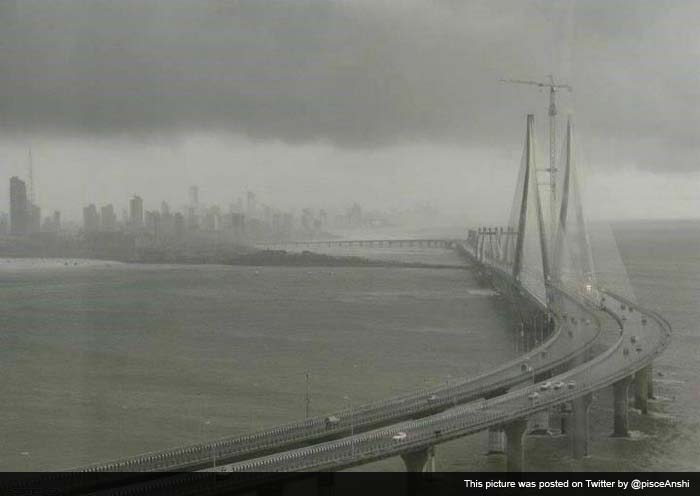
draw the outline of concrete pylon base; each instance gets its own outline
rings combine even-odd
[[[407,472],[423,472],[425,468],[427,462],[430,456],[432,449],[422,449],[420,450],[400,455],[405,464]]]
[[[524,469],[524,455],[523,438],[527,428],[527,419],[518,419],[504,426],[504,430],[507,438],[506,447],[507,460],[506,463],[508,472],[522,472]]]
[[[503,429],[499,427],[490,427],[488,431],[488,450],[487,454],[490,455],[501,454],[505,453],[506,447],[506,435]]]
[[[571,433],[573,448],[573,458],[579,459],[589,455],[589,411],[593,396],[589,393],[572,401],[572,426]]]
[[[542,410],[530,416],[528,420],[528,435],[551,436],[552,432],[550,428],[550,414],[549,410]]]
[[[629,386],[631,385],[633,378],[631,375],[620,380],[613,384],[613,389],[614,397],[613,401],[614,411],[614,429],[611,437],[629,437],[628,404]]]
[[[648,390],[650,370],[649,366],[639,370],[635,375],[635,407],[640,410],[642,414],[648,414],[648,399],[649,395]]]

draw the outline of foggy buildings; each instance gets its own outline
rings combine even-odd
[[[313,230],[313,214],[310,208],[306,208],[302,210],[301,222],[301,226],[304,231],[309,232]]]
[[[17,236],[23,236],[27,234],[29,230],[30,214],[26,186],[25,182],[16,177],[12,177],[10,181],[10,230],[12,235]]]
[[[173,217],[174,231],[175,237],[179,239],[183,237],[185,233],[185,219],[181,212],[176,212]]]
[[[101,230],[109,232],[117,230],[117,219],[116,214],[114,208],[112,204],[109,204],[102,207],[101,208],[100,212]]]
[[[95,204],[90,204],[83,208],[83,223],[85,232],[97,232],[100,228],[100,220]]]
[[[29,202],[29,216],[30,220],[29,225],[29,233],[36,233],[41,231],[41,208],[38,206]]]
[[[348,226],[354,228],[363,226],[363,214],[362,209],[360,205],[355,202],[349,210],[347,215],[348,219]]]
[[[256,213],[256,196],[254,192],[248,191],[246,196],[247,200],[246,209],[246,213],[249,218],[254,218]]]
[[[230,212],[230,228],[232,231],[234,237],[239,240],[245,236],[245,214],[238,212]]]
[[[161,214],[157,211],[146,211],[145,214],[145,227],[148,233],[156,240],[160,239],[161,235]]]
[[[54,211],[52,216],[47,216],[44,220],[42,227],[42,232],[57,233],[61,230],[61,217],[59,211]]]
[[[199,191],[198,186],[190,186],[189,191],[189,198],[190,206],[197,207],[198,207],[199,203]]]
[[[213,206],[207,209],[203,217],[202,229],[208,231],[219,231],[221,227],[221,212],[219,206]]]
[[[129,205],[129,223],[132,228],[141,228],[144,224],[144,220],[143,201],[140,196],[136,195],[130,200]]]

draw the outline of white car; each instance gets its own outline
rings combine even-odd
[[[339,423],[340,421],[341,420],[337,417],[332,415],[328,417],[325,420],[326,427],[330,427]]]
[[[539,398],[539,394],[540,393],[534,392],[527,396],[530,401],[534,401]]]
[[[552,383],[548,381],[544,383],[542,383],[539,387],[540,391],[546,391],[552,388]]]
[[[553,386],[555,390],[558,390],[564,387],[566,385],[562,382],[558,382],[553,385]]]
[[[568,389],[574,389],[576,387],[576,383],[573,381],[569,381],[567,385]]]
[[[406,439],[407,438],[407,434],[404,432],[399,432],[393,436],[392,437],[393,440],[397,441],[401,441]]]

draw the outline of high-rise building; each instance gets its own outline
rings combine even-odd
[[[54,211],[53,216],[53,223],[55,231],[57,232],[61,231],[61,215],[60,211]]]
[[[129,207],[130,205],[129,213],[130,217],[129,218],[130,224],[132,228],[139,228],[143,227],[144,221],[143,201],[141,197],[136,195],[130,200]]]
[[[146,211],[145,214],[145,228],[155,239],[159,239],[161,236],[161,214],[157,211]]]
[[[301,224],[303,230],[308,232],[313,230],[313,214],[312,210],[308,208],[304,208],[302,211]]]
[[[185,233],[185,220],[183,214],[179,212],[174,214],[174,231],[175,237],[179,239],[183,237]]]
[[[33,233],[41,231],[41,208],[38,206],[30,203],[30,226],[29,231]]]
[[[101,229],[103,231],[111,232],[112,231],[116,231],[117,227],[117,218],[112,204],[107,204],[109,205],[102,206],[100,211]]]
[[[83,209],[84,232],[95,232],[99,230],[100,226],[100,221],[95,204],[90,204]]]
[[[9,222],[9,217],[6,213],[2,212],[1,214],[0,212],[0,236],[4,236],[8,235],[10,231]]]
[[[208,231],[219,231],[221,228],[221,212],[219,206],[212,206],[204,212],[201,225],[201,229]]]
[[[189,191],[189,196],[190,206],[197,207],[199,204],[199,191],[198,186],[190,186]]]
[[[199,218],[196,207],[191,206],[187,208],[187,230],[195,230],[199,229]]]
[[[352,207],[349,209],[347,217],[348,219],[348,223],[349,227],[359,227],[363,225],[363,214],[362,209],[360,205],[355,202]]]
[[[27,234],[29,229],[30,214],[26,186],[25,182],[16,177],[10,178],[10,216],[11,234],[15,236],[23,236]]]
[[[233,212],[235,213],[231,213],[231,226],[233,233],[236,238],[242,238],[245,234],[245,215],[242,213]]]

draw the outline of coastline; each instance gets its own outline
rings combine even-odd
[[[44,255],[40,256],[8,254],[0,253],[0,258],[24,260],[51,260],[108,262],[132,264],[147,264],[212,265],[245,266],[263,267],[267,266],[288,267],[360,267],[393,268],[459,269],[467,269],[469,265],[453,264],[435,264],[415,262],[385,261],[356,256],[341,256],[329,255],[308,251],[298,252],[289,252],[285,250],[260,250],[254,252],[237,255],[193,255],[147,256],[126,259],[89,256],[82,255],[73,257],[61,255],[49,256]]]

